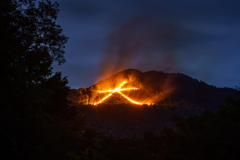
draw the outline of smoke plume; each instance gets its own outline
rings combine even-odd
[[[108,77],[122,70],[131,68],[143,71],[156,70],[166,72],[181,72],[181,70],[189,71],[189,67],[195,66],[195,70],[204,67],[197,62],[201,60],[214,53],[213,49],[208,47],[205,43],[209,40],[216,37],[202,33],[201,32],[184,27],[178,22],[170,17],[151,16],[147,15],[143,16],[141,15],[130,20],[117,27],[109,35],[107,46],[101,57],[98,80]],[[206,70],[203,74],[209,74]]]

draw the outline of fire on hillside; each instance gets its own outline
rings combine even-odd
[[[135,101],[130,98],[121,92],[122,91],[137,90],[139,90],[139,88],[131,88],[133,87],[127,88],[122,88],[122,86],[128,82],[124,81],[119,85],[120,86],[112,90],[103,90],[98,92],[101,93],[109,93],[108,95],[103,98],[99,101],[98,102],[94,102],[93,105],[96,105],[101,103],[111,96],[112,96],[113,93],[118,93],[122,96],[129,101],[134,104],[141,105],[145,104],[149,105],[153,105],[155,103],[144,103]]]
[[[88,88],[71,89],[69,93],[68,99],[71,101],[71,105],[75,106],[82,105],[90,105],[99,106],[104,105],[127,104],[133,104],[133,106],[153,105],[157,104],[161,101],[168,97],[173,91],[177,87],[172,83],[174,78],[167,74],[160,72],[149,72],[143,73],[137,70],[131,69],[127,70],[123,71],[111,76],[111,77],[103,79],[97,82],[93,85]]]

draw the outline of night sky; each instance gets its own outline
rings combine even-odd
[[[156,0],[75,0],[58,0],[60,12],[58,15],[57,23],[63,28],[63,34],[69,38],[65,51],[65,58],[67,62],[59,66],[54,62],[54,71],[61,71],[63,76],[67,76],[70,88],[76,88],[89,87],[103,78],[107,78],[113,74],[125,69],[137,69],[144,72],[153,70],[171,73],[182,73],[206,82],[210,85],[235,88],[240,82],[240,26],[240,0],[170,0],[166,1]]]

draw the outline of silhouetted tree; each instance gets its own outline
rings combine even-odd
[[[37,6],[35,0],[28,0],[30,1],[22,0],[18,1],[10,0],[5,0],[0,2],[0,19],[1,23],[0,34],[0,45],[1,59],[0,57],[1,79],[1,106],[5,106],[5,109],[10,108],[8,106],[17,106],[19,108],[27,105],[24,103],[36,103],[43,102],[46,97],[46,93],[49,88],[42,87],[43,83],[47,83],[53,79],[48,77],[52,75],[52,63],[55,59],[60,64],[66,62],[63,58],[64,50],[64,45],[67,41],[68,38],[63,35],[61,27],[55,23],[57,17],[57,13],[59,12],[57,3],[52,4],[49,0],[40,1]],[[56,73],[55,77],[60,77]],[[43,94],[36,94],[41,93]]]
[[[71,101],[71,105],[77,106],[78,105],[84,105],[88,104],[89,100],[89,96],[87,92],[87,89],[86,88],[82,88],[78,90],[76,89],[71,89],[68,95],[68,99]]]
[[[74,149],[83,149],[78,136],[74,135],[74,131],[79,132],[83,127],[83,117],[79,116],[75,117],[72,123],[71,116],[75,115],[74,110],[69,109],[67,95],[70,88],[66,86],[67,82],[67,78],[62,78],[60,73],[56,73],[52,77],[52,64],[54,60],[61,64],[65,62],[63,57],[65,44],[68,38],[62,34],[62,29],[55,21],[59,12],[58,3],[52,3],[48,0],[39,1],[37,4],[35,0],[4,0],[0,2],[0,83],[1,87],[0,98],[0,149],[0,159],[67,159],[68,153],[72,153]],[[76,121],[82,123],[77,126]],[[73,129],[73,131],[68,130]]]
[[[172,129],[164,129],[161,134],[160,140],[164,143],[160,147],[159,153],[160,153],[162,159],[224,159],[238,159],[240,155],[237,148],[240,144],[240,137],[239,139],[240,131],[240,96],[236,99],[227,96],[226,100],[227,104],[220,106],[216,112],[210,110],[206,110],[200,115],[190,116],[186,119],[177,117],[173,118],[175,122],[178,129],[176,132]]]

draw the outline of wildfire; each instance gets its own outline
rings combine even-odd
[[[102,99],[98,102],[94,103],[94,105],[100,104],[101,103],[105,100],[112,95],[112,93],[118,92],[120,94],[125,98],[131,102],[135,104],[142,105],[144,104],[139,102],[134,101],[121,92],[122,91],[135,90],[139,90],[139,88],[120,88],[126,83],[128,82],[124,81],[122,82],[124,83],[120,84],[120,86],[112,90],[108,90],[100,91],[100,93],[105,93],[110,92],[110,94],[109,94]]]

